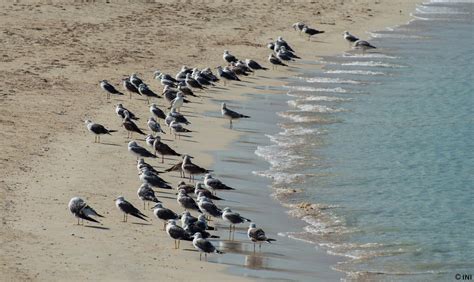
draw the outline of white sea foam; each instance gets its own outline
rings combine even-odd
[[[348,91],[343,88],[339,87],[331,88],[320,88],[300,86],[286,86],[284,87],[288,88],[292,90],[303,92],[324,92],[341,93],[345,93]],[[290,90],[289,92],[286,94],[290,94]]]
[[[322,77],[312,77],[310,78],[301,78],[306,80],[306,82],[311,83],[326,83],[345,84],[361,84],[361,82],[353,80],[347,80],[338,78]]]
[[[297,105],[297,108],[302,111],[307,112],[329,113],[334,113],[341,112],[345,111],[345,109],[339,108],[333,108],[323,105],[317,105],[304,104],[300,105]]]
[[[390,64],[378,61],[355,61],[353,62],[349,62],[343,63],[340,65],[347,66],[359,66],[376,67],[395,68],[399,68],[404,66],[394,64]]]
[[[343,57],[356,58],[381,58],[392,59],[396,59],[399,58],[395,56],[391,56],[379,53],[366,53],[362,54],[356,53],[345,53],[341,56]]]
[[[406,39],[419,39],[424,38],[423,36],[413,35],[404,34],[394,33],[385,33],[369,32],[370,36],[374,38],[387,38]]]
[[[283,129],[285,130],[281,132],[280,131],[279,135],[286,136],[292,136],[290,137],[298,136],[314,134],[320,134],[320,132],[318,129],[306,128],[299,126],[297,127]]]
[[[301,181],[306,176],[303,174],[294,174],[290,173],[278,172],[272,170],[269,170],[265,171],[253,171],[252,173],[256,175],[268,178],[273,180],[273,182],[277,185],[286,184],[290,184],[292,183]]]
[[[324,73],[333,74],[348,74],[367,75],[386,75],[386,73],[382,72],[373,71],[359,70],[328,70]]]

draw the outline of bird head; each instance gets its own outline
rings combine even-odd
[[[256,228],[256,224],[254,223],[250,223],[249,228]]]
[[[128,143],[128,147],[134,147],[138,146],[136,141],[131,141]]]
[[[154,209],[163,208],[162,203],[158,203],[154,205],[151,209]]]
[[[196,232],[193,236],[195,239],[202,238],[202,236],[200,232]]]
[[[226,103],[222,103],[221,106],[222,109],[226,109]]]

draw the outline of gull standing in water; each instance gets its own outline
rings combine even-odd
[[[88,130],[94,134],[95,134],[95,139],[94,143],[100,143],[100,135],[106,134],[111,135],[110,133],[115,132],[116,132],[116,130],[112,130],[106,129],[103,125],[95,123],[89,120],[85,120],[85,123]]]
[[[215,247],[209,240],[202,238],[202,236],[200,232],[198,232],[194,234],[193,245],[200,253],[200,261],[202,258],[202,252],[203,254],[204,252],[206,261],[207,261],[207,255],[208,253],[212,253],[223,254],[223,252],[222,252],[215,248]]]
[[[211,171],[198,166],[197,165],[192,163],[191,160],[191,159],[188,155],[184,155],[183,160],[182,166],[182,170],[184,174],[185,177],[187,173],[189,176],[189,181],[194,180],[194,175],[204,174],[207,173],[211,172]]]
[[[228,119],[229,119],[230,125],[231,130],[232,128],[232,120],[236,119],[245,118],[250,118],[250,116],[244,115],[228,109],[225,103],[222,103],[221,108],[221,112],[222,116]]]
[[[77,225],[79,225],[81,219],[97,223],[101,224],[100,223],[99,221],[91,217],[92,216],[103,217],[103,216],[99,214],[82,199],[78,197],[73,197],[69,202],[68,206],[70,211],[78,220]]]
[[[115,203],[118,209],[124,213],[124,217],[123,222],[126,222],[129,214],[142,220],[147,221],[146,218],[147,216],[142,213],[135,207],[129,202],[125,200],[123,196],[119,196],[119,197],[115,199]]]
[[[170,220],[175,220],[179,219],[179,217],[176,213],[169,209],[163,207],[162,203],[158,203],[152,208],[153,210],[153,212],[156,218],[162,220],[164,224],[163,225],[163,230],[167,229],[166,228],[166,223]]]
[[[259,250],[261,250],[261,244],[262,242],[266,242],[270,243],[277,240],[266,237],[265,233],[261,228],[257,228],[255,223],[251,223],[247,232],[248,237],[254,244],[254,253],[255,251],[255,244],[258,243],[259,243]]]
[[[369,49],[376,49],[376,47],[372,45],[367,41],[363,40],[357,40],[353,45],[353,49],[360,49],[364,52]]]
[[[128,144],[128,151],[137,157],[137,161],[140,158],[146,158],[144,157],[152,158],[156,158],[156,156],[143,147],[139,146],[136,141],[130,141]]]
[[[143,183],[139,188],[137,192],[139,199],[143,201],[144,208],[145,210],[145,203],[148,202],[148,203],[151,202],[160,203],[160,202],[155,195],[155,193],[153,189],[146,183]]]
[[[345,40],[349,42],[349,44],[353,44],[355,42],[359,40],[359,38],[351,34],[347,31],[344,31],[343,36]]]
[[[101,82],[100,80],[100,86],[103,90],[107,92],[107,99],[110,99],[110,95],[112,94],[117,95],[124,95],[123,93],[119,91],[112,85],[106,80],[102,80]]]
[[[235,226],[236,224],[240,224],[246,222],[251,222],[251,220],[243,217],[238,213],[234,212],[232,212],[230,208],[226,207],[227,208],[224,208],[222,215],[222,219],[227,222],[231,224],[230,225],[229,231],[232,232],[233,229],[235,232]]]

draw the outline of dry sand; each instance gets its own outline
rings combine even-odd
[[[152,225],[133,224],[139,221],[124,223],[112,200],[120,194],[141,207],[135,193],[140,184],[137,178],[134,159],[126,150],[127,136],[114,112],[113,104],[121,102],[141,117],[139,124],[144,129],[149,110],[143,100],[125,97],[108,101],[98,85],[98,80],[107,79],[117,85],[123,75],[138,71],[154,90],[162,89],[151,78],[154,69],[175,73],[182,64],[198,67],[223,65],[221,54],[225,48],[240,57],[250,57],[264,63],[269,53],[265,46],[269,39],[281,35],[295,46],[300,56],[309,59],[346,50],[347,46],[340,33],[347,29],[366,38],[365,32],[405,22],[416,1],[258,1],[171,1],[158,3],[116,2],[57,1],[1,3],[1,55],[0,126],[1,142],[0,171],[0,206],[2,221],[0,232],[0,280],[190,280],[243,280],[224,273],[225,267],[218,264],[201,262],[194,251],[174,250],[172,241],[160,229],[162,225],[152,219]],[[237,131],[228,130],[226,120],[203,116],[204,111],[219,111],[219,106],[204,98],[185,110],[191,117],[193,137],[170,143],[178,151],[192,154],[199,165],[212,166],[212,158],[206,151],[224,147],[237,137]],[[103,229],[75,226],[75,220],[67,209],[67,201],[77,194],[105,215]],[[204,95],[217,99],[233,100],[242,98],[241,94],[257,84],[278,84],[274,77],[289,75],[287,70],[265,72],[266,79],[249,78],[246,82],[230,85],[225,89],[210,91]],[[85,129],[83,118],[88,118],[120,131],[101,140],[106,144],[92,144],[93,138]],[[306,41],[289,27],[296,21],[302,21],[328,32],[311,42]],[[178,211],[175,200],[163,198],[166,205]],[[173,174],[164,177],[172,183],[177,183],[180,179]],[[152,161],[160,167],[166,167],[177,161],[165,160],[165,166]],[[190,244],[182,243],[184,249],[193,249]]]

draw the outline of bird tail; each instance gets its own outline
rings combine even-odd
[[[250,118],[250,116],[245,115],[241,115],[240,118]]]
[[[163,186],[159,188],[167,189],[171,189],[173,188],[169,185],[167,184],[163,184],[165,185],[161,185]]]
[[[107,134],[111,135],[110,134],[110,133],[117,132],[117,130],[108,130]]]
[[[208,238],[219,238],[221,237],[216,235],[212,235]]]
[[[100,222],[93,218],[81,213],[80,215],[79,213],[79,217],[85,220],[86,220],[97,223],[101,224]]]
[[[325,33],[325,31],[319,31],[319,33]]]
[[[190,103],[192,101],[185,99],[183,99],[183,102],[186,103]]]
[[[145,221],[149,221],[144,217],[148,217],[146,215],[139,213],[141,214],[137,213],[132,213],[131,215],[141,219]]]
[[[267,237],[266,242],[270,243],[274,241],[276,241],[276,239],[268,238]]]
[[[192,131],[187,129],[183,129],[184,132],[192,132]]]
[[[215,252],[215,253],[219,254],[223,254],[225,253],[221,251],[216,249]]]
[[[268,70],[270,68],[264,67],[262,67],[262,70]]]

